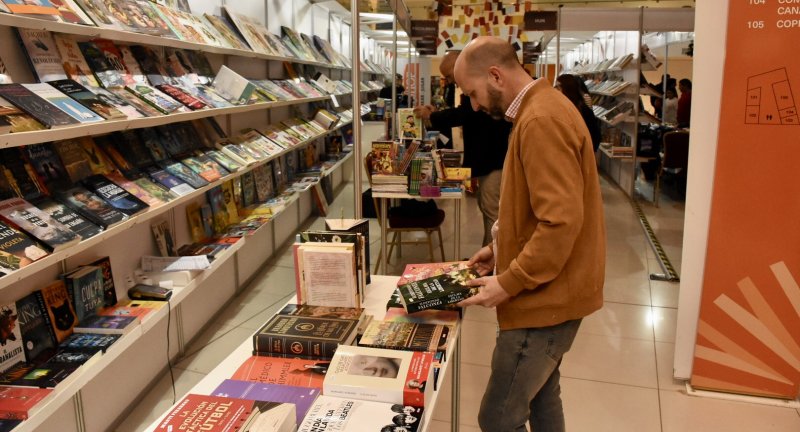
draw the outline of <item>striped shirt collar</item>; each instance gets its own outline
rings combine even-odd
[[[539,79],[532,81],[525,86],[514,99],[509,107],[505,113],[506,120],[513,122],[516,118],[518,114],[523,99],[532,86],[539,82],[541,80]]]

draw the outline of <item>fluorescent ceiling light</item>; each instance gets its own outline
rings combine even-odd
[[[371,30],[369,31],[371,34],[380,35],[387,35],[392,36],[394,31],[390,30]],[[397,32],[397,36],[400,37],[407,37],[407,33],[403,30],[398,30]]]
[[[384,20],[388,22],[391,22],[395,18],[394,14],[390,14],[370,13],[359,13],[359,16],[363,18],[368,18],[374,20]]]

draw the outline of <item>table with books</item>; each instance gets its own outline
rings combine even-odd
[[[411,199],[424,200],[428,199],[439,200],[454,200],[454,240],[453,259],[457,260],[461,258],[460,245],[460,229],[461,201],[464,196],[463,192],[443,194],[439,196],[431,197],[422,197],[418,195],[412,195],[408,193],[394,192],[377,192],[373,191],[372,197],[380,201],[380,215],[379,213],[381,232],[381,251],[380,273],[385,274],[388,261],[387,251],[386,247],[387,243],[387,222],[388,216],[387,211],[388,205],[392,199]]]
[[[193,422],[195,426],[213,424],[212,430],[221,430],[222,422],[214,419],[230,418],[230,411],[235,411],[240,418],[235,430],[304,431],[386,431],[425,432],[433,430],[433,414],[438,404],[445,377],[449,372],[453,395],[458,395],[459,370],[459,312],[455,310],[440,310],[441,316],[452,317],[445,332],[447,343],[439,354],[418,351],[377,349],[379,356],[365,355],[375,347],[340,345],[331,361],[254,356],[254,340],[250,338],[237,347],[233,352],[154,422],[148,426],[147,431],[160,431]],[[399,276],[372,276],[364,297],[364,313],[357,320],[359,327],[368,323],[389,321],[388,306],[395,299]],[[392,355],[398,366],[393,375],[381,373],[379,366],[375,374],[354,373],[354,367],[374,368],[381,355]],[[299,310],[308,305],[296,306],[292,297],[283,310],[270,319],[265,326],[280,316],[285,317],[287,310]],[[452,431],[458,431],[458,397],[452,397]],[[403,403],[376,401],[397,390]],[[380,387],[389,381],[400,384],[401,390]],[[381,385],[368,388],[361,387],[361,382],[371,381]],[[204,410],[209,411],[205,419],[191,418]],[[396,324],[407,324],[404,319],[390,318]],[[431,369],[419,367],[425,357]],[[299,324],[308,315],[295,314]],[[359,364],[366,357],[373,357],[372,363]],[[295,375],[297,363],[304,363],[303,369]],[[361,339],[361,346],[371,326],[367,324],[367,331]],[[296,395],[288,396],[289,389],[296,389]],[[403,316],[402,309],[391,308],[396,312]],[[253,336],[258,339],[263,328]],[[416,403],[409,403],[410,398],[416,398]],[[280,411],[287,407],[292,413]],[[339,351],[363,354],[344,354]],[[375,318],[363,320],[370,315]]]

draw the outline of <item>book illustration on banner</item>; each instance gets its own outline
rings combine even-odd
[[[467,287],[466,282],[480,277],[473,269],[468,269],[455,270],[425,279],[410,282],[398,287],[401,301],[409,313],[457,303],[478,293],[479,287]]]
[[[265,402],[252,400],[194,394],[188,394],[180,401],[176,405],[153,430],[169,432],[180,430],[191,430],[215,432],[244,431],[251,431],[262,430],[280,432],[292,432],[296,425],[296,414],[295,405],[291,403]],[[187,429],[185,425],[194,425]]]
[[[298,427],[297,432],[320,432],[320,425],[325,425],[323,431],[330,432],[360,431],[369,432],[416,432],[422,427],[423,413],[424,409],[420,407],[405,406],[400,404],[385,403],[322,395],[315,402],[309,410],[304,420]]]
[[[288,385],[268,384],[255,382],[225,379],[210,395],[242,399],[246,399],[270,402],[287,403],[295,404],[296,410],[296,419],[297,423],[301,423],[311,405],[316,399],[320,393],[320,389],[305,387],[297,387]]]
[[[57,251],[80,242],[81,237],[43,211],[19,197],[0,201],[0,218],[15,225],[52,250]]]

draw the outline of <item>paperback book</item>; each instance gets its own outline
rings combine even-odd
[[[259,355],[250,357],[241,364],[231,377],[234,380],[247,381],[268,384],[322,389],[323,380],[330,364],[330,360],[312,360],[308,359],[276,357]]]
[[[16,302],[17,312],[26,361],[30,363],[41,363],[45,361],[55,353],[57,343],[55,335],[46,311],[41,307],[37,293],[32,292]]]
[[[410,313],[457,303],[477,293],[478,287],[470,287],[466,285],[467,281],[480,277],[474,270],[467,268],[465,269],[455,269],[443,274],[424,279],[413,281],[398,287],[401,301],[406,309]]]
[[[255,88],[253,84],[248,80],[226,66],[222,65],[213,82],[213,88],[228,101],[237,105],[247,104],[251,97]]]
[[[88,318],[73,328],[75,333],[111,334],[126,334],[138,324],[138,319],[133,316],[120,316],[96,315]]]
[[[16,226],[55,252],[76,244],[81,241],[81,237],[43,211],[24,200],[20,198],[12,198],[0,202],[0,218]]]
[[[128,216],[132,216],[147,210],[150,206],[103,175],[93,175],[83,180],[83,184],[90,190],[106,201],[111,206],[118,211]]]
[[[68,228],[83,239],[88,239],[98,234],[103,231],[99,226],[90,222],[69,207],[63,204],[48,198],[37,202],[37,206],[42,210],[46,212],[53,218]]]
[[[125,221],[129,218],[108,204],[102,199],[82,186],[76,186],[64,191],[57,192],[56,197],[91,222],[106,229],[110,228]]]
[[[437,352],[442,352],[446,351],[451,329],[447,326],[436,324],[423,324],[419,323],[372,320],[367,326],[359,342],[360,346],[401,350]]]
[[[86,108],[94,112],[107,120],[114,120],[125,119],[128,117],[113,105],[108,103],[104,100],[99,95],[92,92],[77,82],[71,79],[48,82],[49,84],[61,92],[65,94],[84,106]]]
[[[99,88],[100,84],[93,74],[91,69],[83,56],[76,40],[66,35],[60,34],[54,34],[53,39],[61,59],[63,69],[67,76],[84,86]]]
[[[0,333],[0,371],[4,371],[17,363],[25,361],[25,354],[23,346],[23,339],[20,328],[19,318],[16,303],[10,303],[0,307],[0,327],[2,330]]]
[[[46,30],[35,30],[20,27],[16,29],[23,46],[28,59],[39,82],[45,82],[67,78],[55,42],[51,33]]]
[[[403,432],[415,432],[421,428],[423,419],[423,408],[381,402],[377,402],[322,395],[315,402],[310,409],[304,420],[298,427],[297,432],[342,432],[353,431],[376,432],[390,431]]]
[[[21,84],[0,84],[0,96],[18,108],[31,116],[47,128],[56,128],[78,124],[80,122]]]
[[[35,407],[49,397],[53,389],[32,388],[28,387],[0,386],[0,418],[7,420],[24,420],[28,419],[30,414]]]
[[[49,84],[45,83],[38,83],[36,84],[21,84],[25,88],[54,106],[77,121],[84,124],[94,123],[103,121],[104,119],[93,111],[87,108],[80,103],[61,92]]]
[[[281,432],[294,432],[296,413],[293,403],[264,402],[252,400],[194,394],[188,394],[180,401],[176,405],[153,430],[170,432],[178,430],[216,432],[249,431],[259,430]]]
[[[294,404],[296,408],[296,422],[301,423],[311,405],[316,399],[320,393],[320,389],[305,387],[297,387],[288,385],[268,384],[256,382],[226,379],[214,390],[212,391],[211,395],[241,399],[246,399],[270,402],[287,403]]]
[[[72,333],[72,329],[78,322],[77,316],[73,307],[65,285],[62,280],[57,280],[46,286],[37,292],[40,305],[48,314],[49,322],[52,327],[57,342],[62,342]]]
[[[8,271],[14,271],[26,266],[37,260],[42,258],[48,255],[48,253],[27,236],[16,229],[0,220],[0,267]]]

